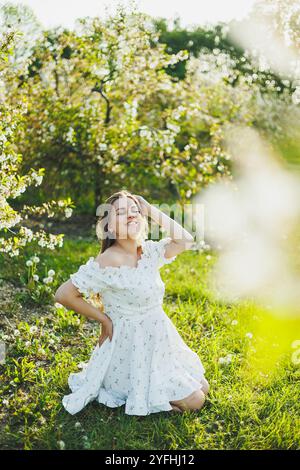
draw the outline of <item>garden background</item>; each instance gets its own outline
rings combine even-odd
[[[179,17],[171,26],[166,18],[151,17],[134,8],[120,6],[113,16],[80,18],[73,30],[63,27],[44,29],[29,6],[6,3],[1,6],[0,81],[0,303],[0,335],[2,360],[0,364],[0,449],[299,449],[300,305],[287,308],[279,315],[255,302],[255,296],[235,302],[215,298],[207,279],[221,252],[206,241],[197,250],[184,252],[171,266],[162,268],[162,276],[166,284],[165,309],[185,341],[203,360],[211,390],[202,411],[180,414],[160,413],[142,417],[124,415],[124,407],[113,409],[92,402],[75,417],[63,410],[61,399],[68,391],[67,377],[86,361],[97,341],[99,329],[96,324],[54,302],[55,290],[91,256],[96,256],[100,248],[95,232],[96,208],[113,192],[124,189],[143,196],[149,203],[185,206],[209,187],[225,180],[233,181],[239,174],[227,137],[244,128],[258,135],[275,154],[277,163],[298,178],[300,160],[299,105],[300,101],[299,26],[300,6],[296,0],[256,1],[249,19],[263,22],[266,48],[254,51],[235,40],[232,33],[239,25],[238,21],[188,28],[181,26]],[[299,218],[297,228],[288,237],[294,272],[299,274]],[[265,177],[266,189],[270,182],[257,163],[255,177]],[[269,48],[276,52],[277,63],[270,61]]]

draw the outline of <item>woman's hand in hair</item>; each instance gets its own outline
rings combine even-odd
[[[143,197],[138,195],[134,195],[138,201],[140,205],[141,209],[141,212],[143,216],[147,216],[149,215],[149,211],[150,205]]]

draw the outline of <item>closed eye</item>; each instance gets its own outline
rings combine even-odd
[[[121,215],[126,214],[126,213],[125,209],[124,211],[119,210],[121,211],[117,211],[117,215]],[[141,211],[139,210],[134,210],[133,213],[141,213]]]

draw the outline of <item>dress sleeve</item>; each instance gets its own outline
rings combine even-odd
[[[101,270],[96,265],[92,256],[87,262],[79,267],[78,271],[70,275],[70,278],[73,284],[79,291],[81,293],[88,297],[94,294],[100,294],[104,291],[107,286],[106,282],[101,274]]]
[[[165,255],[165,246],[173,240],[169,237],[165,237],[158,241],[155,241],[151,240],[151,250],[155,261],[159,269],[160,268],[164,265],[172,263],[176,258],[177,257],[176,255],[170,258],[166,258]]]

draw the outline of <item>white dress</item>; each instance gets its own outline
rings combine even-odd
[[[163,310],[163,299],[165,287],[158,270],[164,265],[173,262],[177,257],[165,258],[165,245],[172,240],[169,236],[158,241],[146,240],[142,242],[143,252],[136,267],[125,266],[117,267],[101,267],[91,256],[85,264],[81,265],[78,271],[70,276],[72,282],[82,294],[88,296],[92,292],[101,294],[105,312],[113,321],[113,332],[112,341],[107,337],[102,344],[95,347],[89,360],[84,366],[83,371],[69,374],[68,383],[73,393],[64,396],[62,402],[65,409],[72,415],[83,409],[90,401],[95,400],[109,407],[118,407],[125,404],[125,415],[148,415],[152,413],[173,410],[170,401],[183,399],[202,386],[201,380],[204,376],[205,370],[199,357],[185,343],[171,320]]]

